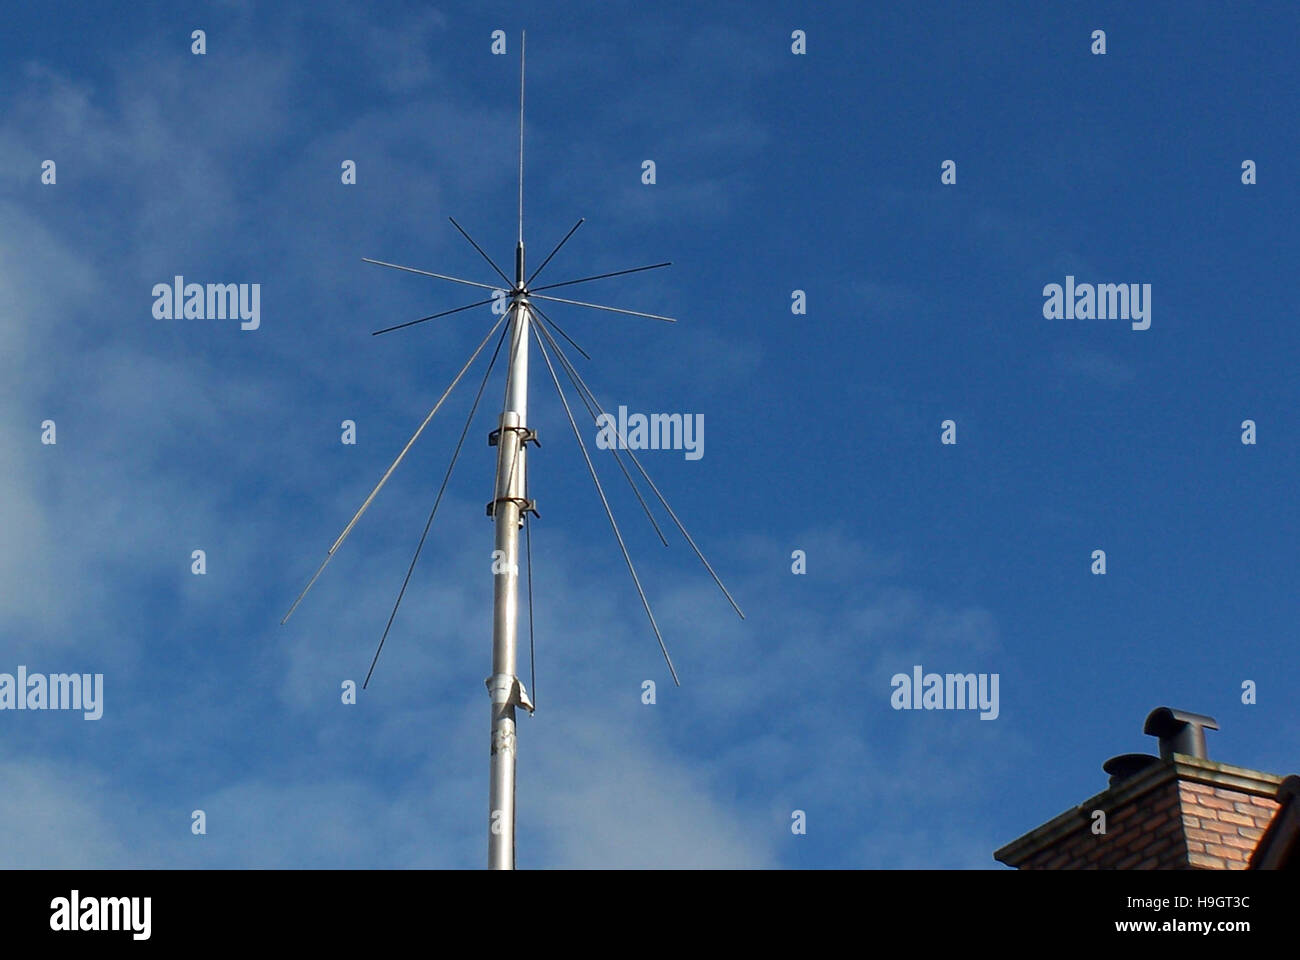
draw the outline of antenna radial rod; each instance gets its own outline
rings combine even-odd
[[[461,312],[476,307],[486,305],[495,301],[496,297],[487,299],[444,311],[404,323],[373,331],[371,335],[379,335],[401,329],[431,320]]]
[[[488,255],[468,234],[453,217],[448,217],[449,220],[457,230],[476,250],[500,277],[509,285],[510,281],[506,275]]]
[[[537,324],[536,329],[541,332],[561,361],[561,365],[582,402],[595,422],[599,425],[599,419],[591,403],[574,380],[567,367],[568,361],[566,357],[560,357],[558,344],[547,329],[547,325],[554,325],[553,321],[538,311],[544,322]],[[641,506],[654,530],[665,547],[668,543],[635,482],[619,455],[616,447],[609,447],[611,453]],[[532,304],[529,309],[537,309]]]
[[[527,284],[530,286],[532,282],[580,226],[585,222],[585,218],[580,218],[564,237],[556,246],[527,280]]]
[[[281,621],[281,626],[286,623],[323,571],[326,566],[373,501],[379,490],[383,487],[437,412],[504,321],[502,316],[494,325],[429,413],[342,532],[330,549],[315,573],[291,606]]]
[[[676,322],[675,318],[602,305],[570,300],[539,293],[533,295],[538,299],[554,302],[580,306],[622,314],[661,320],[668,322]]]
[[[618,271],[540,286],[532,289],[532,293],[601,279],[615,277],[662,267],[671,266],[671,262],[663,262],[650,265],[626,269]]]
[[[540,335],[533,331],[537,336],[539,348],[545,361],[583,456],[632,578],[675,684],[680,687],[680,682],[627,548],[617,524],[573,415]]]
[[[403,271],[415,273],[421,275],[495,291],[498,286],[435,273],[415,268],[362,257],[363,262],[384,266]]]
[[[617,440],[625,449],[628,455],[657,498],[718,587],[741,619],[745,619],[744,614],[670,505],[648,474],[630,447],[621,431],[616,430]],[[551,338],[552,343],[561,362],[578,385],[580,390],[585,392],[598,411],[613,421],[613,417],[606,412],[577,370],[560,349],[558,344]]]
[[[530,309],[544,320],[545,325],[549,326],[557,332],[579,352],[586,360],[591,361],[591,356],[578,344],[548,315],[535,303],[530,303]]]
[[[461,434],[457,443],[405,577],[363,683],[363,689],[367,688],[403,598],[435,517],[448,485],[487,384],[491,372],[494,367],[507,331],[502,330],[481,381]]]

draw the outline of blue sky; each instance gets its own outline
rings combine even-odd
[[[494,320],[486,307],[377,338],[369,331],[475,300],[449,284],[362,264],[365,255],[490,282],[493,276],[445,219],[454,215],[499,263],[511,258],[515,229],[517,33],[528,29],[527,240],[535,264],[581,215],[588,220],[545,272],[551,282],[669,259],[673,268],[571,288],[575,297],[679,316],[676,326],[557,305],[549,312],[595,359],[579,365],[606,407],[704,415],[704,457],[648,451],[642,459],[748,614],[740,623],[682,542],[660,546],[606,454],[597,460],[684,684],[673,688],[544,369],[535,365],[530,416],[545,446],[530,459],[537,607],[537,716],[520,718],[519,866],[996,867],[991,851],[1103,788],[1106,757],[1155,747],[1140,722],[1161,703],[1217,716],[1211,758],[1282,774],[1300,766],[1295,684],[1297,395],[1295,303],[1296,7],[1129,4],[703,4],[652,12],[643,5],[134,4],[112,13],[69,5],[7,11],[0,69],[0,671],[103,672],[105,715],[0,712],[6,866],[479,866],[484,863],[490,650],[490,430],[501,382],[486,397],[371,686],[354,707],[340,704],[339,683],[363,678],[478,381],[473,373],[439,415],[287,627],[277,621],[338,532]],[[892,710],[890,678],[913,668],[1000,675],[1000,714]],[[1043,319],[1043,286],[1065,279],[1152,284],[1152,323]],[[152,317],[152,285],[187,280],[261,284],[261,325]],[[509,55],[490,55],[494,29],[508,32]],[[357,421],[358,444],[339,443],[341,420]],[[1092,550],[1107,551],[1106,576],[1089,573]],[[957,445],[940,445],[942,420],[957,422]],[[206,550],[208,574],[189,573],[193,549]],[[191,30],[206,30],[207,54],[190,54]],[[190,834],[193,809],[207,812],[207,836]],[[1107,55],[1089,53],[1093,29],[1106,30]],[[340,184],[341,161],[357,162],[357,185]],[[792,30],[807,31],[807,55],[790,53]],[[1239,442],[1245,418],[1258,423],[1257,445]],[[39,443],[44,419],[57,422],[57,445]],[[807,836],[790,833],[794,809],[807,812]],[[794,549],[807,551],[807,575],[790,573]],[[807,291],[808,314],[791,314],[794,289]],[[658,683],[657,704],[640,703],[644,679]]]

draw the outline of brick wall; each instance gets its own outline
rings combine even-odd
[[[995,852],[996,859],[1018,869],[1246,869],[1255,848],[1280,806],[1276,798],[1281,777],[1182,754],[1156,763],[1056,817]],[[1106,833],[1094,835],[1092,828],[1096,809],[1106,814]]]
[[[1276,801],[1221,787],[1192,782],[1179,782],[1179,790],[1190,866],[1213,869],[1244,869],[1258,841],[1263,834],[1279,806]]]
[[[1074,832],[1065,836],[1056,844],[1041,850],[1019,865],[1023,869],[1174,869],[1187,867],[1188,850],[1181,820],[1180,797],[1177,783],[1169,782],[1114,809],[1106,811],[1106,834],[1092,834],[1092,811],[1082,811],[1086,817]]]

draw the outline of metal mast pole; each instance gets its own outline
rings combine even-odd
[[[517,674],[517,630],[519,563],[519,533],[525,511],[533,507],[526,497],[526,442],[535,435],[526,427],[529,333],[528,301],[524,293],[524,246],[521,238],[516,250],[516,282],[511,301],[512,316],[506,402],[495,437],[498,451],[495,497],[489,508],[495,523],[493,645],[492,675],[486,681],[491,697],[491,744],[488,864],[490,869],[513,869],[515,865],[515,788],[516,760],[515,706],[533,707]]]

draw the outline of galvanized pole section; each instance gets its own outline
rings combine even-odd
[[[519,568],[519,537],[524,511],[532,507],[526,498],[526,442],[532,435],[526,426],[529,331],[529,314],[524,287],[524,247],[521,239],[516,251],[516,282],[511,301],[512,314],[507,395],[497,434],[498,462],[494,501],[490,508],[495,522],[493,650],[492,676],[486,681],[491,697],[491,747],[488,863],[489,869],[513,869],[515,865],[515,786],[516,760],[515,706],[533,707],[517,674],[517,624]]]

